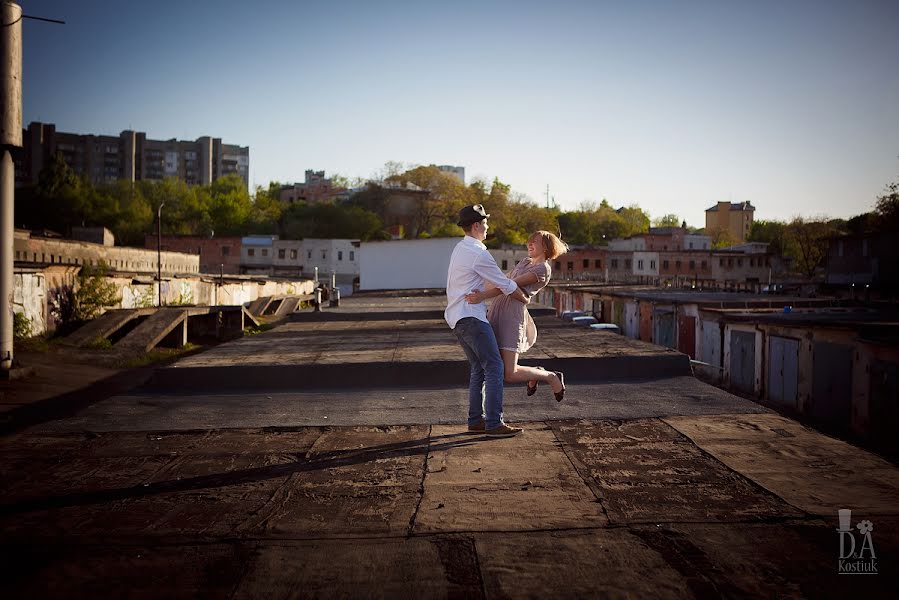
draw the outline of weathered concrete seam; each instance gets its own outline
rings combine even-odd
[[[414,511],[409,520],[409,527],[407,533],[404,537],[408,538],[413,537],[415,522],[422,503],[425,491],[425,481],[428,471],[428,464],[430,457],[431,438],[433,426],[429,424],[427,438],[427,445],[422,467],[422,474],[419,489],[419,497]]]
[[[827,515],[818,515],[805,510],[789,502],[772,490],[767,488],[752,478],[734,469],[725,463],[713,454],[705,449],[693,438],[680,430],[664,418],[657,419],[666,425],[689,441],[692,445],[698,449],[701,454],[709,458],[713,461],[721,465],[728,471],[734,474],[747,482],[750,486],[768,493],[777,498],[786,505],[800,512],[806,518],[816,518]]]
[[[614,524],[601,498],[593,487],[580,471],[565,447],[563,441],[559,439],[555,429],[551,426],[549,422],[545,421],[542,423],[553,433],[553,437],[574,471],[598,502],[609,525]]]

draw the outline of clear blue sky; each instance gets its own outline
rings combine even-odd
[[[161,0],[153,1],[21,1],[25,14],[65,19],[66,26],[24,22],[24,121],[54,122],[61,131],[115,134],[131,127],[157,139],[194,139],[205,134],[250,147],[251,183],[302,181],[305,168],[368,178],[389,162],[464,165],[468,177],[498,178],[542,204],[546,186],[564,209],[607,198],[613,205],[638,204],[654,217],[673,212],[693,225],[704,226],[704,210],[719,200],[754,202],[757,219],[788,219],[795,215],[845,217],[869,210],[886,185],[899,177],[899,1],[800,0],[627,2],[431,1],[300,1]]]

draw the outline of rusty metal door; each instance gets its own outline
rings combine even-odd
[[[815,342],[813,346],[813,382],[810,414],[814,417],[846,429],[850,426],[851,412],[852,372],[853,351],[850,347],[828,342]]]
[[[670,310],[657,310],[654,315],[655,327],[655,344],[671,348],[675,348],[675,322],[674,313]]]
[[[678,326],[677,349],[681,352],[687,354],[691,359],[695,359],[696,323],[696,317],[684,315],[679,315],[678,320]]]
[[[799,340],[794,339],[772,336],[769,339],[768,386],[768,399],[774,403],[792,408],[797,408]]]
[[[731,334],[729,374],[731,387],[738,391],[751,394],[755,392],[755,334],[751,332],[732,331]]]
[[[721,331],[718,323],[715,321],[704,320],[702,323],[702,335],[701,360],[715,367],[722,367],[721,356]]]
[[[634,339],[638,339],[639,333],[638,303],[635,301],[630,301],[625,306],[625,315],[626,319],[624,332],[627,337]]]

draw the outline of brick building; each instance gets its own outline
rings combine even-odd
[[[199,269],[200,273],[219,274],[240,274],[241,238],[237,236],[227,237],[218,237],[183,235],[163,235],[161,239],[161,247],[163,251],[180,252],[199,256]],[[145,248],[156,251],[157,245],[157,236],[153,234],[145,234]]]
[[[710,234],[719,230],[726,230],[736,239],[741,242],[745,242],[749,234],[753,220],[755,208],[747,201],[739,203],[720,202],[705,211],[706,217],[706,223],[705,230]]]
[[[304,202],[310,204],[315,204],[332,201],[346,190],[341,187],[335,187],[329,178],[325,178],[325,171],[305,170],[305,182],[282,187],[280,194],[280,201],[285,204],[292,204],[298,202]]]

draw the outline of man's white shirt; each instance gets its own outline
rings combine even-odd
[[[466,235],[454,248],[449,264],[446,290],[448,303],[445,312],[445,320],[452,329],[461,318],[473,317],[487,323],[487,310],[486,303],[469,304],[463,296],[477,289],[483,291],[487,282],[500,289],[508,296],[517,289],[517,284],[502,272],[484,244],[471,236]]]

